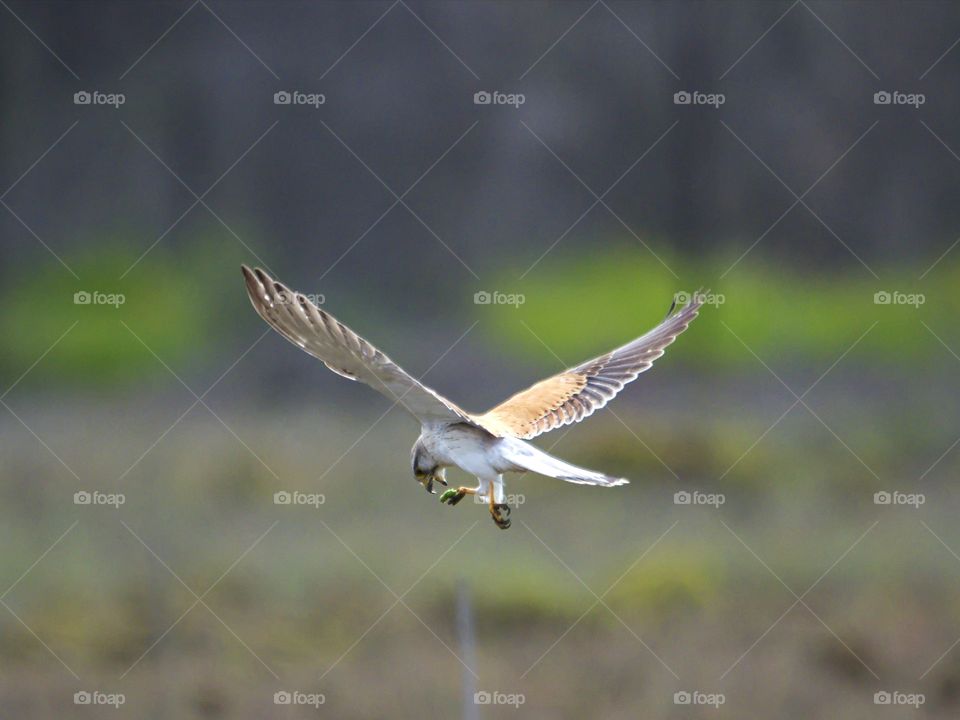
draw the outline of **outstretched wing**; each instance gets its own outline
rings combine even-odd
[[[703,292],[697,292],[685,305],[675,312],[671,311],[662,323],[641,337],[613,351],[537,383],[482,415],[475,416],[474,420],[490,432],[500,437],[509,436],[528,439],[570,423],[578,422],[604,406],[620,392],[624,386],[650,367],[653,363],[697,315],[704,298]]]
[[[305,297],[271,278],[259,268],[251,270],[244,265],[242,269],[248,293],[254,308],[263,319],[289,341],[320,360],[331,370],[348,379],[364,382],[401,405],[424,424],[458,422],[473,422],[468,414],[411,376],[376,348]]]

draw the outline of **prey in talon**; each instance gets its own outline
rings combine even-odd
[[[445,469],[439,469],[438,471],[433,473],[419,474],[415,471],[415,477],[424,487],[429,494],[436,494],[434,487],[434,482],[437,482],[444,486],[447,486],[447,482],[444,477]]]
[[[469,494],[488,509],[494,523],[503,530],[511,527],[510,509],[506,502],[504,475],[511,472],[529,472],[577,484],[610,487],[627,484],[627,480],[572,465],[541,450],[527,441],[539,435],[585,418],[606,405],[630,382],[652,365],[697,316],[706,293],[693,293],[680,308],[672,306],[665,319],[649,332],[616,349],[534,384],[484,413],[469,413],[421,383],[371,344],[300,293],[291,290],[262,271],[241,266],[247,291],[256,312],[283,337],[325,364],[332,371],[344,377],[367,384],[404,408],[420,423],[421,431],[411,451],[412,470],[416,480],[430,493],[435,495],[434,482],[447,487],[446,468],[456,467],[477,479],[477,486],[449,488],[440,495],[440,502],[453,508]]]

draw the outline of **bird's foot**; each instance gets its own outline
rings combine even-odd
[[[442,493],[439,498],[441,503],[447,504],[450,506],[454,506],[460,502],[468,493],[468,489],[462,487],[457,489],[449,489]]]
[[[499,503],[491,505],[490,512],[493,520],[500,529],[509,529],[511,526],[510,514],[511,512],[510,507],[506,504]]]

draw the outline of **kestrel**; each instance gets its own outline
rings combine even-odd
[[[543,452],[525,440],[585,418],[603,407],[656,360],[697,315],[705,295],[696,292],[678,310],[675,303],[665,319],[649,332],[619,348],[530,386],[483,414],[471,414],[419,382],[364,339],[305,297],[269,277],[263,270],[242,267],[248,293],[256,312],[286,339],[323,362],[332,371],[347,378],[364,382],[407,410],[421,423],[421,432],[411,451],[412,474],[432,494],[434,481],[446,486],[445,469],[453,466],[477,477],[479,485],[445,490],[439,500],[453,507],[469,494],[488,506],[495,524],[504,530],[510,527],[510,509],[505,500],[504,473],[528,471],[573,483],[609,487],[626,484],[629,480],[578,467]]]

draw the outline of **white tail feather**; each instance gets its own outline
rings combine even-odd
[[[627,479],[613,477],[594,471],[578,467],[552,456],[525,442],[518,440],[504,443],[504,457],[515,466],[514,470],[521,471],[526,470],[542,475],[578,484],[592,485],[609,487],[622,485],[630,483]]]

